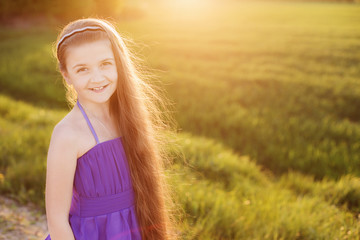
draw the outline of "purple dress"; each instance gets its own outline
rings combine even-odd
[[[121,137],[102,142],[100,143],[96,134],[85,112],[78,100],[77,103],[95,138],[97,144],[77,159],[77,164],[74,178],[72,202],[69,214],[69,222],[76,240],[141,240],[141,236],[138,225],[134,202],[134,194],[127,159],[123,147]],[[48,235],[45,240],[51,240],[50,234]]]

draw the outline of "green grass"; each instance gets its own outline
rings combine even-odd
[[[0,112],[2,117],[0,119],[0,173],[3,173],[4,179],[1,185],[1,192],[12,195],[20,201],[33,201],[43,206],[44,196],[44,183],[46,171],[46,160],[47,150],[52,130],[55,125],[55,122],[60,120],[61,116],[65,116],[65,111],[59,111],[55,112],[42,108],[35,107],[20,101],[15,101],[10,98],[0,95]]]
[[[174,17],[165,24],[161,24],[161,20],[151,22],[157,29],[150,29],[146,42],[157,42],[150,53],[157,53],[152,59],[153,65],[166,70],[164,81],[171,83],[168,87],[169,95],[175,99],[178,107],[177,119],[184,130],[221,140],[240,153],[248,154],[262,165],[279,174],[286,172],[289,168],[314,175],[319,179],[326,176],[336,179],[347,173],[359,174],[360,148],[356,142],[360,133],[359,123],[360,91],[359,79],[360,73],[360,46],[358,41],[360,33],[357,29],[360,23],[359,5],[316,3],[263,3],[241,3],[220,6],[214,10],[209,10],[208,15],[200,16],[196,21]]]
[[[153,68],[177,107],[176,118],[183,130],[217,139],[241,153],[249,155],[260,164],[277,174],[285,173],[290,168],[321,179],[326,176],[337,180],[344,174],[360,175],[360,146],[356,141],[360,133],[359,121],[360,117],[360,91],[359,80],[360,72],[359,17],[360,5],[333,3],[229,2],[224,4],[214,3],[182,12],[169,7],[149,6],[145,17],[136,20],[119,22],[118,29],[123,35],[134,39],[135,44],[130,47],[145,60],[144,64]],[[51,43],[57,38],[54,29],[34,28],[25,31],[21,30],[1,29],[3,39],[0,43],[0,92],[18,99],[22,99],[44,107],[66,108],[61,78],[55,69],[55,61],[51,56]]]
[[[168,171],[179,200],[185,211],[181,227],[185,239],[355,239],[359,233],[360,193],[360,124],[360,64],[360,22],[360,5],[332,3],[240,2],[227,1],[186,9],[186,15],[181,7],[171,10],[170,5],[164,6],[149,5],[144,18],[119,22],[118,31],[136,41],[130,48],[144,59],[144,64],[152,68],[176,105],[175,116],[183,132],[177,136],[180,149],[169,143],[169,153],[173,154],[175,161]],[[47,28],[11,29],[0,27],[0,173],[0,192],[23,201],[32,201],[43,206],[46,154],[53,126],[68,112],[61,79],[51,54],[51,44],[56,38],[56,31]]]
[[[40,106],[55,107],[67,107],[64,98],[64,91],[62,85],[61,78],[56,71],[56,60],[52,58],[51,47],[51,42],[54,36],[54,30],[50,30],[39,27],[37,28],[16,30],[2,27],[0,30],[1,39],[0,44],[1,57],[0,58],[0,92],[4,94],[9,95],[17,99],[22,99]]]
[[[184,211],[182,215],[177,216],[181,223],[180,228],[182,239],[343,239],[355,239],[360,232],[358,220],[360,196],[360,179],[355,177],[345,177],[337,182],[330,180],[316,182],[310,177],[295,173],[284,174],[280,179],[260,167],[247,156],[240,156],[229,148],[214,140],[203,137],[196,137],[189,133],[180,133],[174,138],[169,138],[167,151],[174,160],[173,164],[168,167],[166,173],[181,207]],[[62,110],[52,110],[38,107],[0,95],[0,110],[2,115],[0,140],[2,144],[1,154],[2,164],[1,168],[4,173],[4,182],[0,184],[0,193],[14,197],[22,202],[33,201],[44,208],[45,169],[46,149],[52,128],[67,112]]]

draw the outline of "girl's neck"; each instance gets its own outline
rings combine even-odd
[[[79,101],[82,107],[83,107],[87,114],[96,118],[101,121],[106,122],[110,120],[111,120],[111,118],[109,108],[109,101],[108,101],[104,103],[96,103],[88,101],[85,101],[79,98],[78,102]]]

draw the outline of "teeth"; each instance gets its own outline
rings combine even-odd
[[[104,88],[104,86],[97,88],[92,88],[92,90],[100,90]]]

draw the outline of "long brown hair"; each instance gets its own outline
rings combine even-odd
[[[129,164],[135,196],[136,212],[141,233],[143,239],[159,240],[178,239],[176,232],[176,219],[174,214],[179,210],[171,188],[167,183],[165,170],[170,162],[170,158],[165,151],[168,139],[167,134],[175,133],[176,124],[167,110],[166,97],[151,84],[144,81],[145,76],[141,76],[135,56],[125,44],[126,38],[120,36],[113,24],[106,20],[95,18],[85,18],[71,22],[63,28],[53,46],[54,54],[58,61],[58,67],[60,71],[66,72],[66,51],[68,47],[105,38],[110,40],[116,63],[119,77],[116,92],[110,97],[110,115],[115,118],[119,130],[122,134],[123,145]],[[57,50],[56,45],[63,36],[71,31],[87,26],[98,26],[103,30],[95,30],[79,32],[69,37],[60,44]],[[63,80],[66,90],[66,98],[70,106],[74,106],[77,98],[77,92]]]

